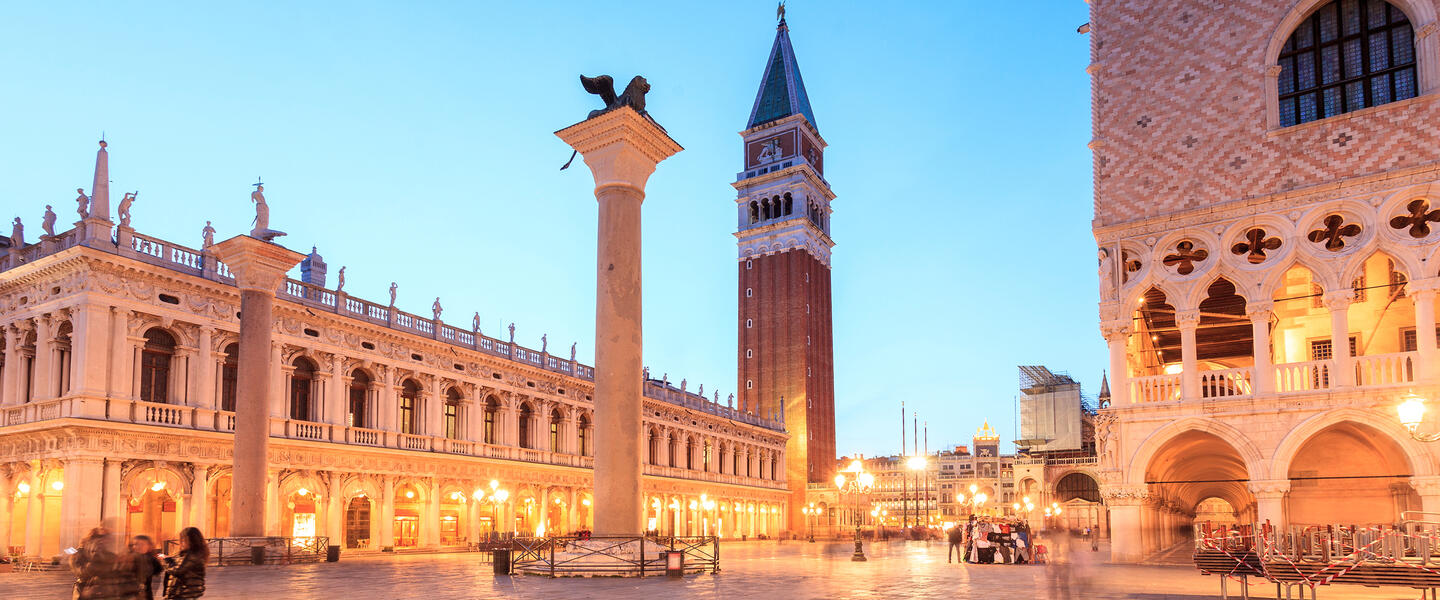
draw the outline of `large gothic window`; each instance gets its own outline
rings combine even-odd
[[[407,379],[402,387],[399,410],[400,431],[407,434],[418,435],[419,424],[416,416],[420,386],[412,380]]]
[[[348,426],[362,428],[369,427],[367,416],[367,398],[371,380],[365,372],[357,369],[353,371],[348,396],[349,405],[348,416]]]
[[[461,421],[459,417],[460,407],[462,400],[462,396],[458,390],[454,388],[450,388],[447,393],[447,397],[444,409],[444,421],[445,437],[452,439],[460,439],[461,432],[460,427]]]
[[[496,422],[499,405],[497,401],[493,396],[486,400],[484,415],[484,424],[483,441],[488,444],[493,444],[497,443],[496,432]]]
[[[176,340],[168,333],[155,327],[144,334],[145,343],[141,352],[141,365],[140,400],[148,402],[165,403],[169,401],[168,387],[171,365],[175,352]]]
[[[1290,126],[1414,97],[1418,90],[1414,33],[1406,14],[1383,0],[1338,0],[1322,6],[1295,29],[1281,51],[1278,63],[1281,69],[1278,81],[1280,122],[1282,126]]]
[[[520,447],[527,449],[533,449],[533,442],[531,438],[531,427],[534,416],[534,412],[529,404],[527,403],[521,405],[518,421],[518,435]]]

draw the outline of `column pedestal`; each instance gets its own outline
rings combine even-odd
[[[235,537],[258,537],[266,534],[265,510],[268,439],[268,415],[272,395],[282,391],[270,389],[272,365],[271,354],[273,319],[272,311],[276,291],[286,272],[301,261],[303,254],[248,236],[236,236],[210,248],[230,269],[241,292],[241,316],[236,400],[230,536]]]
[[[646,183],[658,163],[682,149],[656,123],[627,106],[602,113],[556,133],[579,153],[592,172],[599,209],[597,260],[595,408],[596,453],[594,469],[596,536],[635,536],[643,533],[643,498],[641,480],[642,410],[641,208]]]

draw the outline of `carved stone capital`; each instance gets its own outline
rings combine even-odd
[[[1248,483],[1247,487],[1257,500],[1282,499],[1290,490],[1291,482],[1287,479],[1277,479],[1275,480],[1253,480]]]
[[[1354,300],[1354,294],[1353,290],[1346,289],[1344,290],[1325,292],[1322,297],[1323,302],[1326,308],[1331,311],[1342,310],[1346,310]]]
[[[1178,328],[1194,328],[1198,326],[1201,317],[1199,310],[1181,310],[1176,312],[1175,317]]]
[[[1411,487],[1421,496],[1440,496],[1440,476],[1419,476],[1410,478],[1409,482]]]
[[[1252,321],[1259,320],[1263,320],[1268,321],[1272,314],[1274,306],[1273,302],[1254,302],[1246,304],[1246,314]]]
[[[1151,500],[1151,493],[1145,485],[1112,485],[1102,487],[1101,494],[1107,505],[1112,507],[1121,506],[1143,506]]]
[[[1127,336],[1131,333],[1131,322],[1128,320],[1114,320],[1101,323],[1100,330],[1103,337],[1108,341],[1124,341]]]

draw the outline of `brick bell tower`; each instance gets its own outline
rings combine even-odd
[[[787,446],[785,472],[791,492],[789,526],[801,526],[807,483],[827,483],[833,479],[835,464],[834,392],[830,268],[831,255],[830,220],[832,191],[823,177],[823,155],[826,143],[819,134],[782,14],[746,130],[741,132],[744,142],[744,170],[737,176],[738,258],[738,387],[741,409],[769,418],[781,412],[791,438]]]

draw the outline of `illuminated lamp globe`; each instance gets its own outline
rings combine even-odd
[[[1413,433],[1418,427],[1423,419],[1426,408],[1423,399],[1413,394],[1407,397],[1402,403],[1397,406],[1397,410],[1401,424]]]

